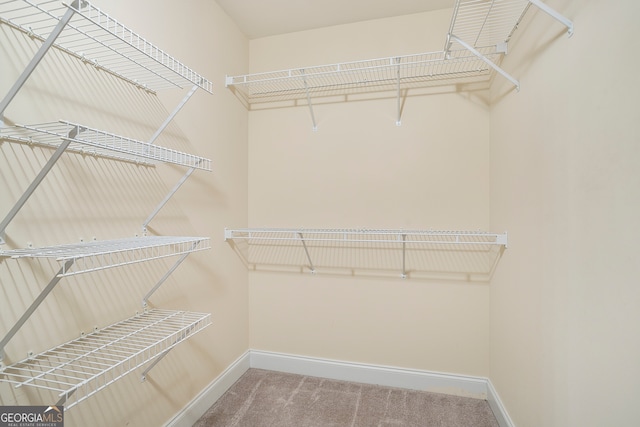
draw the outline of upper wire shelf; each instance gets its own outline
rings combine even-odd
[[[519,88],[519,82],[499,67],[503,55],[507,53],[507,43],[532,4],[562,23],[568,28],[569,36],[574,31],[572,22],[549,7],[540,0],[456,0],[449,30],[443,51],[432,52],[403,56],[292,69],[227,77],[225,86],[234,88],[248,104],[307,98],[310,105],[310,95],[327,95],[374,91],[397,90],[399,99],[401,89],[425,87],[440,85],[489,82],[497,71]],[[457,46],[452,49],[453,42]]]
[[[0,250],[0,258],[47,258],[54,259],[62,263],[72,260],[74,266],[66,269],[66,263],[59,272],[58,277],[63,277],[146,261],[203,250],[210,248],[210,238],[204,237],[147,236],[113,240],[82,242],[82,243],[33,248],[6,250]]]
[[[84,400],[124,376],[171,349],[183,340],[192,336],[211,324],[211,314],[154,309],[88,334],[17,363],[0,369],[0,381],[13,384],[17,387],[32,387],[55,392],[67,409]]]
[[[448,52],[433,52],[341,63],[227,77],[225,86],[236,88],[248,104],[305,98],[307,93],[315,95],[328,95],[348,92],[398,90],[398,84],[400,89],[457,83],[487,82],[492,76],[492,69],[476,56],[465,50],[452,50]],[[492,47],[482,49],[483,54],[497,62],[501,60],[501,54]]]
[[[43,41],[54,29],[68,9],[72,9],[75,13],[56,40],[55,46],[71,55],[116,75],[138,86],[154,92],[158,90],[172,88],[181,88],[187,85],[195,85],[212,94],[212,83],[179,61],[85,0],[74,1],[69,5],[57,0],[34,1],[24,0],[0,1],[0,21]]]
[[[448,35],[454,35],[475,47],[494,46],[501,43],[507,43],[532,3],[528,0],[457,0],[454,9]],[[449,44],[445,49],[449,49]]]
[[[211,160],[157,145],[113,134],[83,125],[61,120],[59,121],[33,125],[17,125],[0,129],[0,139],[29,144],[36,144],[56,148],[65,140],[72,141],[67,150],[72,152],[145,164],[152,164],[148,162],[162,162],[211,171]]]

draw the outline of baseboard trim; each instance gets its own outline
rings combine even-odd
[[[487,379],[487,400],[498,423],[500,427],[515,427],[515,425],[511,419],[497,392],[489,379]]]
[[[475,398],[486,399],[487,393],[487,382],[486,378],[449,374],[418,370],[333,360],[286,354],[251,350],[251,367],[332,379],[350,381],[416,390],[435,392]]]
[[[165,425],[165,427],[192,427],[197,421],[250,367],[250,349],[237,359],[228,367],[213,381],[204,389],[188,404],[169,421]]]
[[[250,368],[262,369],[339,380],[349,381],[415,390],[425,391],[483,399],[487,400],[498,422],[501,427],[515,427],[490,380],[486,378],[444,373],[341,361],[257,350],[249,350],[235,361],[183,409],[168,422],[164,427],[190,427]]]

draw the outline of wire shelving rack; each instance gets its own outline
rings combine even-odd
[[[16,387],[33,387],[55,393],[59,397],[58,405],[64,405],[68,409],[91,396],[129,373],[152,361],[151,366],[142,374],[142,378],[153,365],[153,361],[158,360],[179,343],[199,332],[211,324],[211,314],[154,309],[82,336],[76,339],[6,367],[0,369],[0,381],[10,383]]]

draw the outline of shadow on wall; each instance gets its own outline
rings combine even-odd
[[[388,233],[346,232],[346,238],[341,231],[312,231],[279,230],[266,232],[236,232],[232,235],[228,235],[226,241],[250,271],[275,272],[297,274],[319,274],[328,275],[388,278],[392,277],[425,280],[447,280],[477,282],[485,282],[490,279],[506,246],[481,235],[471,235],[463,240],[455,241],[457,235],[445,233],[439,237],[405,234],[401,231]]]

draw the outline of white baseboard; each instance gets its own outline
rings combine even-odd
[[[184,408],[173,417],[170,421],[165,424],[165,427],[191,427],[250,367],[250,355],[251,351],[247,351],[222,372],[218,377],[203,390]]]
[[[498,394],[493,385],[489,379],[487,379],[487,400],[493,412],[500,427],[515,427],[515,425],[509,416]]]
[[[251,355],[251,367],[318,377],[409,389],[441,393],[485,399],[487,395],[487,382],[486,378],[439,373],[426,371],[340,361],[252,350]]]
[[[393,387],[433,392],[482,399],[486,399],[495,415],[500,427],[515,427],[507,413],[495,389],[487,378],[444,373],[341,361],[254,350],[249,350],[233,363],[171,420],[164,427],[191,427],[249,368],[263,369],[331,379],[349,381]]]

